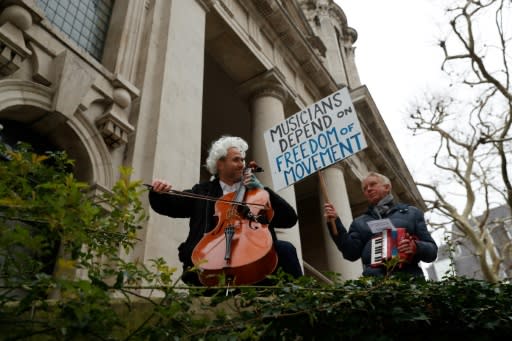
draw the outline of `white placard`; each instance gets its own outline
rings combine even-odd
[[[358,152],[367,146],[366,141],[362,133],[360,125],[347,88],[345,87],[289,117],[277,125],[265,131],[264,138],[272,174],[274,190],[278,191],[324,168],[342,160]]]
[[[396,230],[395,226],[393,224],[390,219],[386,218],[387,219],[381,219],[377,220],[369,221],[367,223],[370,229],[373,234],[381,232],[384,230],[388,229],[392,230]]]

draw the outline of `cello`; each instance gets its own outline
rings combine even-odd
[[[277,266],[278,260],[273,244],[272,236],[269,230],[268,225],[274,214],[270,202],[269,193],[263,189],[249,189],[242,184],[239,191],[225,194],[215,203],[215,211],[218,221],[214,229],[204,235],[192,252],[192,262],[199,270],[199,281],[206,286],[214,286],[219,284],[224,276],[225,284],[234,285],[249,285],[259,282],[274,271]],[[244,172],[244,174],[257,166],[252,162]]]

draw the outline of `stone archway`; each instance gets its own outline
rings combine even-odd
[[[8,79],[0,81],[0,121],[6,122],[11,121],[25,129],[24,134],[36,134],[43,138],[56,148],[66,151],[75,162],[75,176],[82,181],[92,184],[96,184],[108,189],[114,185],[114,177],[109,150],[94,125],[87,120],[81,112],[77,112],[71,119],[53,110],[52,106],[53,100],[53,92],[50,88],[28,81]]]

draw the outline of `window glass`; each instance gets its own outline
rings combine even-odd
[[[97,60],[101,60],[103,49],[113,4],[113,0],[69,0],[65,1],[55,0],[37,0],[37,4],[45,13],[47,19],[61,31]]]

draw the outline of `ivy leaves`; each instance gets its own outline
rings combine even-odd
[[[307,276],[294,280],[282,272],[272,276],[273,286],[225,288],[184,287],[179,282],[176,268],[170,267],[161,257],[145,263],[121,257],[120,249],[129,253],[137,243],[137,233],[146,218],[140,199],[145,190],[138,181],[131,181],[129,169],[122,169],[120,179],[111,190],[97,191],[76,179],[69,172],[72,162],[62,153],[49,153],[43,156],[34,155],[27,146],[22,146],[16,151],[8,151],[0,145],[0,153],[10,156],[0,163],[0,335],[2,339],[72,340],[76,339],[123,340],[333,340],[347,339],[390,340],[405,338],[447,340],[454,336],[472,339],[480,337],[493,338],[512,331],[512,286],[508,283],[492,283],[448,276],[439,282],[397,277],[373,278],[344,281],[339,274],[328,274],[334,283],[327,285]],[[387,264],[391,268],[398,264],[394,261]]]

